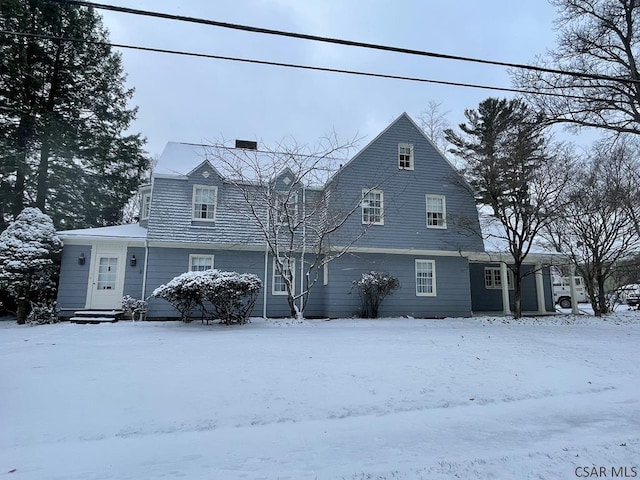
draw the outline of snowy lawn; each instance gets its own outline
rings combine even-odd
[[[594,467],[606,469],[607,479],[622,471],[640,478],[640,312],[621,311],[603,321],[590,317],[548,317],[517,322],[499,318],[427,320],[405,319],[311,321],[307,322],[254,320],[252,324],[237,327],[159,322],[23,327],[9,321],[0,321],[0,478],[27,479],[296,479],[570,479],[583,477]]]

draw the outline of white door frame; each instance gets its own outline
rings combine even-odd
[[[126,269],[126,263],[127,245],[119,243],[97,243],[92,245],[89,276],[87,286],[86,309],[97,309],[101,310],[110,309],[120,309],[124,288],[124,281]],[[110,291],[112,300],[106,302],[100,297],[97,289],[98,273],[99,264],[98,259],[102,256],[117,257],[117,267],[115,288]]]

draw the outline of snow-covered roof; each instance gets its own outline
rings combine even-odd
[[[204,145],[176,142],[168,142],[157,163],[154,169],[154,175],[186,175],[197,167],[207,159],[206,154],[206,148]]]
[[[113,226],[91,228],[71,230],[61,231],[57,232],[58,236],[64,240],[73,239],[137,239],[145,239],[147,235],[147,229],[142,227],[137,223],[135,224],[129,224]]]

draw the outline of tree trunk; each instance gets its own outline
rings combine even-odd
[[[600,314],[604,314],[608,313],[608,309],[606,301],[605,288],[605,275],[600,271],[597,275],[598,293],[598,302]]]
[[[28,313],[28,303],[27,299],[23,297],[24,298],[18,298],[16,302],[16,315],[18,324],[25,324]]]
[[[522,317],[521,305],[522,289],[521,277],[520,273],[521,269],[521,266],[516,264],[514,267],[514,302],[513,315],[516,320]],[[508,278],[504,280],[508,282]]]
[[[44,214],[46,207],[46,201],[49,188],[48,183],[49,159],[50,151],[48,139],[44,138],[42,144],[40,152],[40,160],[38,168],[37,185],[37,190],[36,205]]]

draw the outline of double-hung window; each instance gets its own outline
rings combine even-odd
[[[192,220],[214,221],[215,217],[217,200],[217,187],[203,186],[197,185],[193,187],[193,213]]]
[[[362,224],[369,225],[384,225],[383,208],[383,192],[380,190],[375,190],[363,189],[362,194],[362,200],[361,204],[362,208]]]
[[[189,271],[203,271],[210,270],[214,268],[214,255],[201,255],[193,254],[189,256]]]
[[[485,267],[484,271],[485,281],[485,289],[502,289],[502,280],[501,271],[500,267]],[[514,289],[514,278],[513,271],[507,268],[507,280],[509,289]]]
[[[446,200],[444,196],[440,195],[426,195],[426,219],[428,228],[446,228]]]
[[[436,284],[435,261],[431,260],[415,259],[416,296],[436,296]]]
[[[151,194],[151,192],[146,192],[142,194],[141,207],[141,216],[140,214],[141,219],[148,219],[150,210]]]
[[[287,291],[285,277],[291,278],[292,284],[292,290],[295,291],[295,260],[291,259],[288,263],[286,259],[283,259],[284,264],[282,274],[278,270],[276,260],[275,258],[273,261],[272,295],[286,295]]]
[[[400,143],[398,146],[398,168],[406,170],[414,170],[414,149],[412,144]]]
[[[285,224],[294,223],[297,221],[298,209],[298,196],[296,193],[286,192],[275,192],[275,216],[277,224]]]

